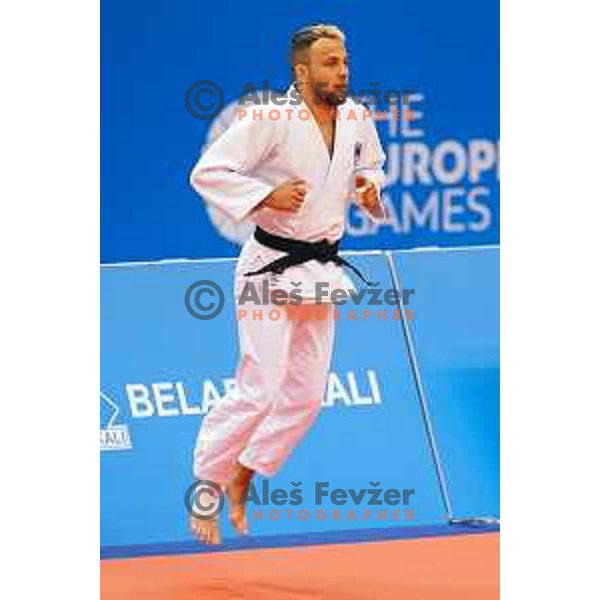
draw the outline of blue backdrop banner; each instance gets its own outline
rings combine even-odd
[[[234,259],[103,266],[101,273],[102,312],[101,323],[102,354],[100,402],[101,432],[101,541],[104,548],[190,541],[184,495],[193,482],[192,455],[196,434],[204,415],[235,383],[233,376],[237,358],[236,310],[232,291]],[[250,505],[252,533],[272,536],[442,523],[446,516],[426,436],[401,324],[394,305],[358,306],[349,303],[340,307],[332,369],[319,419],[276,477],[257,481],[258,501]],[[392,254],[405,289],[415,289],[406,306],[411,312],[409,325],[414,335],[452,498],[459,514],[497,513],[498,489],[497,425],[498,421],[498,249],[474,249],[462,251],[402,252]],[[221,312],[211,320],[194,319],[185,304],[186,290],[201,279],[221,288],[224,300]],[[385,288],[392,287],[389,256],[382,252],[354,254],[352,261]],[[369,504],[376,490],[414,490],[406,502]],[[276,489],[290,490],[301,489],[302,504],[274,503],[271,494]],[[335,504],[330,493],[335,489],[368,491],[362,499]],[[317,485],[327,485],[328,494],[319,504]],[[225,537],[233,535],[226,525]]]
[[[500,496],[499,485],[500,404],[499,269],[499,250],[494,248],[394,253],[397,269],[406,285],[416,290],[412,304],[417,317],[409,325],[413,338],[425,391],[448,484],[454,517],[484,516],[498,516]]]
[[[161,0],[102,1],[102,64],[101,71],[102,165],[102,262],[187,257],[236,256],[239,243],[250,233],[248,224],[234,224],[208,208],[188,185],[189,172],[204,147],[232,122],[231,106],[237,102],[249,82],[257,89],[285,89],[290,85],[289,46],[292,31],[314,22],[335,23],[345,31],[350,58],[352,91],[376,111],[377,125],[387,157],[384,197],[391,215],[389,223],[377,226],[368,222],[354,206],[349,212],[344,247],[356,249],[498,244],[499,236],[499,2],[425,0],[416,3],[405,0],[377,3],[305,0],[284,3],[267,0],[256,6],[230,0],[213,3],[177,0],[167,3]],[[409,92],[410,116],[386,114],[392,90]],[[200,119],[194,109],[197,104],[223,106],[209,119]],[[196,96],[202,81],[213,84],[212,95]]]

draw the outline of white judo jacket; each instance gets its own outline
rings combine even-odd
[[[290,86],[285,104],[280,100],[263,105],[246,104],[233,123],[203,154],[191,172],[190,183],[204,200],[215,205],[237,221],[249,219],[272,234],[310,242],[325,240],[335,242],[343,236],[348,203],[354,196],[356,175],[361,174],[381,189],[385,179],[383,168],[385,158],[375,126],[367,108],[349,98],[337,110],[334,149],[331,157],[320,129],[307,104],[294,98]],[[245,277],[244,272],[255,270],[286,253],[263,246],[252,237],[244,244],[236,271],[236,294],[240,293],[245,283],[251,279],[257,286],[265,277],[272,288],[292,290],[291,282],[302,282],[302,300],[309,301],[314,298],[316,282],[329,282],[329,291],[335,288],[354,289],[353,283],[343,268],[331,262],[323,264],[315,260],[288,268],[281,274],[267,274]],[[295,214],[265,207],[254,210],[277,186],[291,179],[303,179],[309,189],[301,207]]]

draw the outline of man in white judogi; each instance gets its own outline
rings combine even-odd
[[[355,287],[335,257],[336,243],[342,236],[348,202],[353,196],[374,221],[385,220],[385,211],[379,194],[385,177],[382,168],[385,158],[369,110],[348,98],[348,65],[343,33],[335,26],[317,25],[300,29],[292,38],[292,67],[295,80],[283,105],[280,99],[261,106],[245,104],[238,120],[210,146],[191,172],[191,184],[207,202],[213,203],[237,221],[252,219],[257,225],[256,233],[244,245],[236,268],[235,291],[238,300],[246,284],[251,281],[258,289],[266,278],[271,289],[301,289],[302,307],[313,306],[316,318],[280,318],[274,321],[265,316],[274,306],[249,305],[248,318],[238,318],[240,358],[236,374],[237,392],[228,395],[205,416],[194,451],[194,477],[214,481],[228,492],[230,520],[239,533],[248,532],[243,493],[255,472],[268,477],[276,473],[319,413],[330,366],[334,334],[333,304],[315,305],[316,283],[327,282],[330,289]],[[288,256],[290,239],[304,244],[317,258],[288,261],[274,271],[259,272],[273,261]],[[220,543],[218,520],[191,519],[191,527],[199,539],[207,543]],[[251,319],[253,309],[262,309],[263,319]]]

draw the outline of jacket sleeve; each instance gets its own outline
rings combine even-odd
[[[355,175],[361,175],[375,184],[378,192],[380,206],[383,212],[383,217],[378,217],[372,214],[361,205],[357,197],[357,203],[372,221],[380,223],[387,221],[388,216],[386,208],[381,198],[381,191],[384,185],[386,179],[383,167],[386,157],[381,145],[375,125],[370,115],[363,119],[361,115],[359,122],[359,128],[358,143],[359,145],[358,154],[355,166]]]
[[[200,194],[204,200],[215,205],[237,221],[244,220],[250,213],[275,187],[252,174],[254,167],[273,150],[277,142],[277,126],[275,120],[256,120],[248,115],[244,118],[236,120],[204,153],[194,167],[190,175],[190,184]]]

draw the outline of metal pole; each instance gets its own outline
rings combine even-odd
[[[430,416],[415,349],[411,333],[407,321],[403,301],[398,297],[402,290],[391,252],[386,250],[388,265],[393,285],[398,292],[396,296],[396,301],[401,317],[400,321],[408,355],[410,365],[416,388],[427,437],[447,518],[450,523],[454,521],[450,498],[445,475],[440,458]]]

